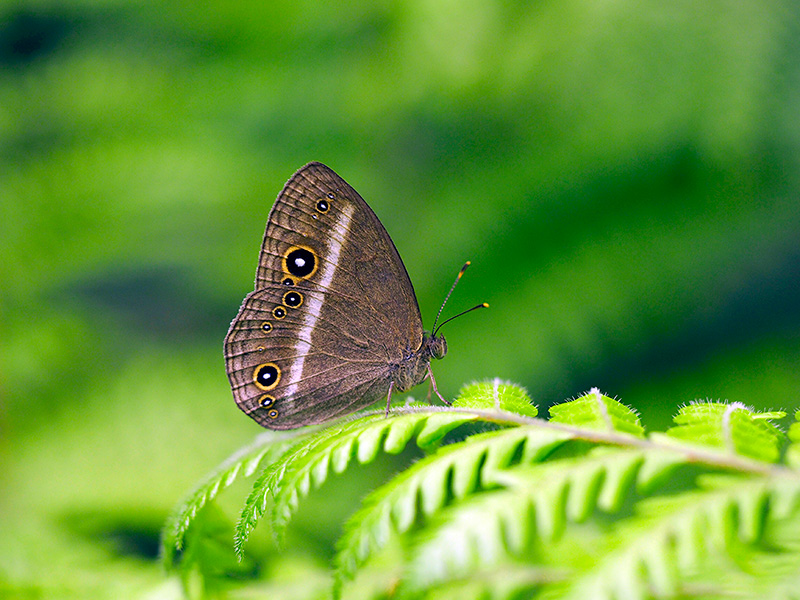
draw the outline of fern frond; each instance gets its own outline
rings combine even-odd
[[[693,402],[681,408],[674,419],[676,426],[669,429],[667,435],[680,439],[724,449],[731,453],[749,457],[761,461],[776,462],[780,455],[780,448],[785,436],[769,419],[782,418],[786,414],[780,412],[758,413],[738,402],[729,403],[711,402]]]
[[[644,433],[638,414],[631,408],[612,398],[602,395],[598,388],[592,388],[589,392],[574,400],[554,405],[549,409],[551,422],[572,425],[589,429],[599,430],[616,431],[642,437]]]
[[[562,580],[566,577],[566,573],[558,568],[536,567],[521,561],[516,561],[501,565],[481,566],[459,579],[453,579],[442,585],[424,589],[410,589],[400,585],[395,595],[399,600],[518,600],[522,598],[535,598],[538,590]]]
[[[386,592],[383,577],[393,578],[392,593],[407,598],[513,598],[538,594],[551,598],[643,599],[652,597],[719,596],[733,592],[794,599],[800,565],[800,410],[788,432],[785,465],[777,464],[786,435],[772,422],[784,415],[781,411],[756,412],[740,403],[700,402],[681,407],[670,430],[646,436],[637,412],[594,388],[580,397],[550,408],[551,420],[536,418],[537,410],[523,389],[496,379],[465,386],[452,408],[411,405],[395,408],[388,418],[381,411],[298,434],[268,434],[226,461],[186,499],[170,519],[163,540],[164,562],[171,563],[198,511],[236,478],[262,469],[243,508],[233,547],[241,560],[243,545],[260,519],[267,514],[274,535],[281,536],[303,498],[334,474],[374,460],[381,453],[400,453],[413,441],[429,454],[369,494],[361,509],[347,521],[335,558],[335,594],[358,572],[359,581]],[[204,559],[202,538],[217,534],[200,523],[192,528],[181,564],[213,574],[215,566]]]
[[[354,457],[361,465],[373,461],[380,450],[392,454],[400,453],[414,437],[420,447],[429,448],[438,442],[449,432],[463,424],[476,419],[475,415],[455,412],[437,413],[424,413],[420,412],[387,417],[382,414],[374,414],[328,427],[309,440],[295,446],[270,465],[256,481],[242,511],[235,533],[235,549],[239,556],[250,533],[266,510],[269,497],[273,498],[271,521],[274,535],[280,536],[298,507],[300,499],[308,494],[311,489],[319,487],[327,478],[330,472],[343,473]]]
[[[297,433],[286,433],[266,432],[259,435],[252,444],[237,451],[222,463],[201,482],[176,508],[165,523],[161,540],[160,555],[164,565],[171,566],[174,560],[176,550],[182,550],[186,533],[201,508],[216,497],[219,492],[229,486],[240,476],[250,476],[263,463],[270,463],[298,438]]]
[[[520,455],[523,462],[534,462],[540,460],[571,437],[568,433],[534,428],[517,428],[475,435],[465,441],[443,447],[435,454],[416,463],[389,483],[373,492],[364,502],[365,506],[347,522],[336,559],[338,582],[351,577],[358,567],[371,555],[384,546],[392,534],[408,531],[418,518],[417,509],[427,516],[440,509],[451,499],[463,498],[483,485],[494,486],[497,473]]]
[[[597,508],[611,513],[621,506],[638,474],[646,471],[647,477],[656,477],[654,465],[644,471],[647,454],[640,450],[613,450],[602,448],[589,453],[587,457],[573,457],[545,462],[532,467],[527,464],[495,473],[494,480],[506,488],[481,494],[441,515],[442,522],[418,549],[412,562],[409,578],[416,590],[451,579],[461,577],[479,567],[495,563],[500,556],[518,554],[530,546],[533,537],[549,542],[561,535],[567,522],[583,521]],[[675,464],[658,461],[659,468],[673,470]]]
[[[774,510],[775,518],[766,521],[764,537],[765,541],[760,550],[739,561],[743,566],[743,570],[753,575],[753,581],[748,582],[753,589],[753,597],[774,600],[798,600],[800,596],[800,524],[797,513],[780,513]],[[734,580],[729,587],[743,589],[744,585]]]
[[[647,459],[647,452],[622,450],[591,454],[591,458],[561,460],[509,470],[508,488],[482,493],[439,514],[438,525],[428,529],[415,551],[402,586],[410,595],[465,578],[476,571],[501,568],[521,558],[546,573],[562,573],[567,582],[558,597],[596,599],[667,597],[677,594],[681,577],[688,577],[697,565],[729,558],[732,542],[752,544],[762,536],[766,513],[773,522],[789,519],[800,498],[800,479],[766,481],[735,476],[704,478],[702,490],[685,492],[676,497],[659,497],[638,502],[639,515],[627,516],[601,533],[581,561],[574,555],[565,556],[556,549],[566,522],[578,522],[588,517],[593,507],[608,513],[616,512]],[[601,470],[617,475],[598,478]],[[574,481],[584,481],[581,486],[572,486]]]
[[[537,409],[532,403],[526,391],[519,386],[496,378],[490,382],[476,382],[463,387],[453,405],[462,408],[491,409],[509,412],[530,417],[536,417],[538,413]]]
[[[781,520],[781,514],[770,510],[772,501],[785,502],[787,493],[795,503],[800,494],[800,482],[770,481],[731,476],[714,478],[712,486],[703,486],[702,478],[700,489],[672,498],[649,499],[639,504],[643,517],[617,526],[613,540],[617,548],[610,551],[572,582],[567,598],[594,598],[611,600],[621,597],[639,599],[674,596],[680,592],[683,580],[697,580],[703,582],[707,589],[724,597],[736,591],[728,589],[725,580],[705,577],[703,571],[717,565],[737,561],[736,552],[742,544],[754,544],[760,537],[764,520]]]
[[[787,435],[790,441],[790,445],[787,449],[786,456],[786,463],[796,469],[800,468],[800,410],[797,410],[794,415],[795,420],[790,426]]]

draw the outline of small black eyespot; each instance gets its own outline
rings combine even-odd
[[[316,257],[312,252],[304,248],[296,248],[287,254],[285,259],[286,263],[286,270],[292,275],[299,278],[303,278],[308,276],[314,272],[316,268]]]
[[[256,351],[260,353],[265,351],[265,347],[261,345],[257,347],[256,346]]]
[[[283,278],[282,284],[288,286],[292,286],[294,285],[294,281],[290,278],[288,277],[284,279]]]
[[[325,200],[321,200],[323,199],[317,201],[316,206],[316,210],[321,213],[327,213],[330,207],[329,203]]]
[[[278,411],[274,409],[271,409],[267,414],[269,418],[274,419],[278,417]]]
[[[276,387],[280,379],[280,369],[273,363],[265,363],[256,367],[253,378],[256,385],[261,389],[267,391]]]
[[[287,314],[285,309],[281,306],[276,306],[273,310],[272,312],[273,316],[277,319],[283,319],[286,315]]]
[[[283,301],[285,305],[292,308],[296,308],[303,304],[303,296],[298,292],[292,291],[286,293],[283,297]]]
[[[333,200],[335,197],[333,193],[329,192],[326,194],[329,199]]]
[[[272,326],[270,322],[266,321],[261,324],[261,329],[265,332],[269,332],[272,330]]]
[[[274,404],[275,399],[272,395],[265,394],[260,397],[259,402],[259,406],[262,408],[268,408]]]

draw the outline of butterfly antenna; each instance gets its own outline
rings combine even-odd
[[[467,261],[460,270],[455,279],[450,289],[441,305],[434,322],[432,330],[434,333],[436,330],[438,321],[445,306],[456,286],[466,270],[470,265],[472,261]]]
[[[454,319],[479,308],[488,308],[488,303],[482,303],[447,319],[437,327],[438,321],[446,304],[454,290],[467,268],[470,266],[471,262],[467,261],[460,270],[444,300],[438,312],[432,328],[432,335],[435,335],[437,331],[439,331],[444,324]]]
[[[483,308],[489,308],[489,303],[483,302],[473,307],[455,315],[448,318],[440,324],[437,329],[435,329],[432,335],[434,335],[447,323],[457,318],[475,310]]]

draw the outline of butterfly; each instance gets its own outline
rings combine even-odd
[[[226,368],[236,405],[262,426],[273,429],[290,429],[322,422],[354,412],[387,397],[387,413],[393,391],[405,392],[429,377],[438,396],[430,367],[431,360],[444,358],[448,346],[443,335],[424,331],[419,306],[408,273],[387,231],[360,195],[330,168],[316,161],[299,169],[283,187],[269,215],[259,258],[254,291],[247,295],[223,342]]]

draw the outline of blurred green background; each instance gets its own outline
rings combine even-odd
[[[12,597],[178,597],[177,584],[156,565],[158,530],[169,510],[198,478],[261,430],[232,403],[222,357],[222,339],[252,281],[265,220],[276,195],[292,172],[310,160],[325,161],[358,190],[384,222],[407,265],[428,327],[462,261],[474,262],[448,306],[448,314],[486,300],[492,307],[448,325],[449,356],[434,367],[440,389],[449,396],[474,379],[500,377],[522,383],[541,407],[597,386],[639,410],[650,427],[663,427],[677,406],[697,398],[729,399],[758,407],[798,408],[800,337],[800,13],[795,0],[678,2],[427,0],[351,2],[40,2],[0,5],[0,367],[0,594]],[[270,597],[311,597],[324,587],[330,544],[367,484],[356,475],[327,486],[326,523],[316,513],[299,522],[307,559],[282,564],[283,586]],[[231,516],[245,492],[232,493]]]

